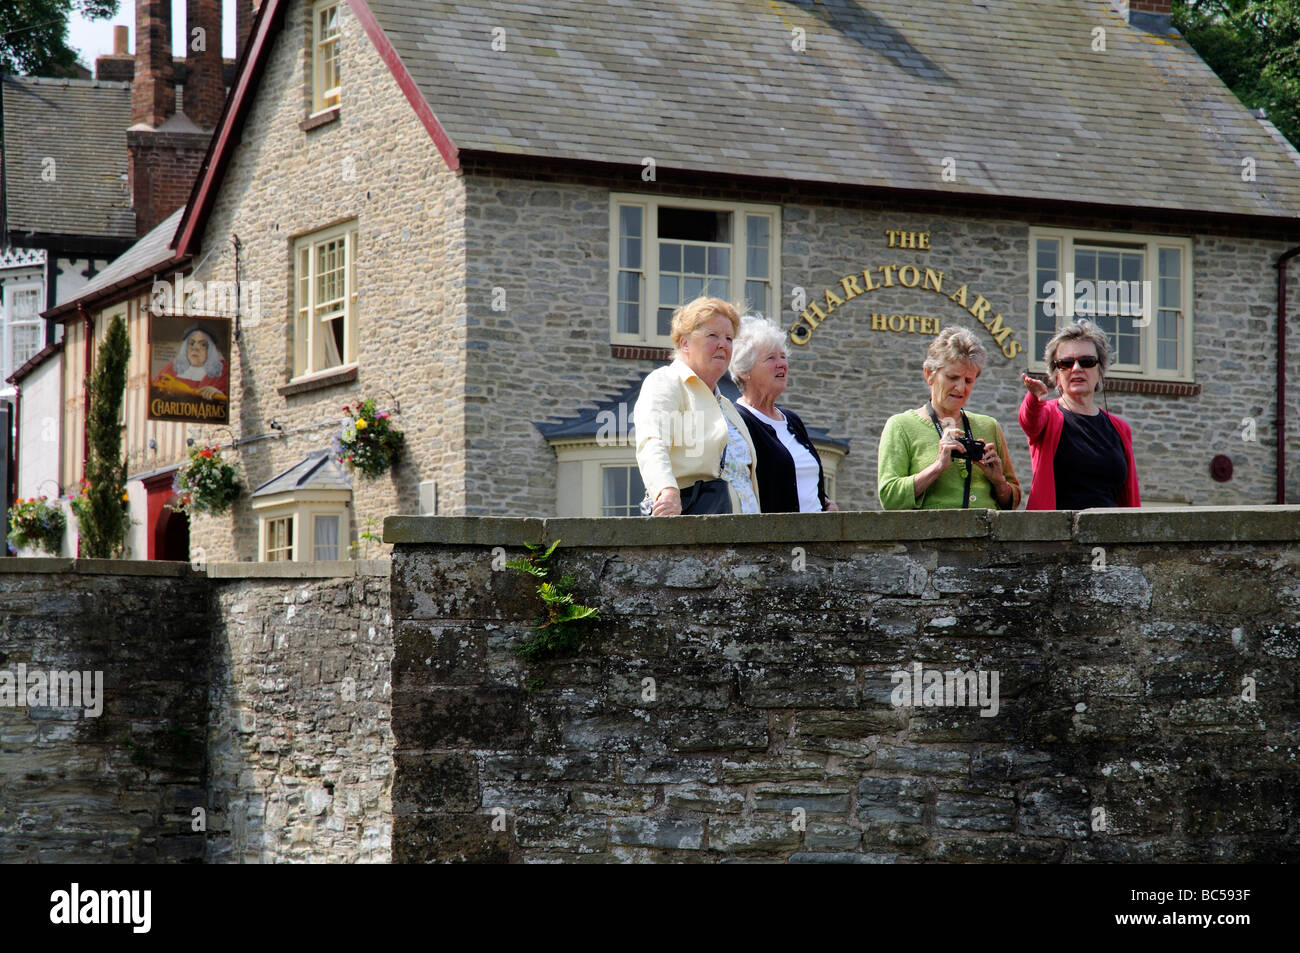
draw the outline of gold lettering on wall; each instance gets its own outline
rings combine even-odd
[[[930,250],[930,233],[904,230],[891,230],[884,231],[888,243],[888,247],[921,250]]]
[[[836,280],[841,296],[832,287],[823,291],[824,307],[813,301],[788,330],[791,342],[801,347],[810,341],[813,332],[847,301],[881,288],[902,287],[922,290],[941,295],[964,308],[983,325],[1009,360],[1024,351],[1022,343],[1015,338],[1015,333],[998,312],[989,317],[994,306],[983,294],[971,291],[966,283],[959,284],[950,294],[944,294],[945,272],[911,264],[888,264],[867,268]],[[937,334],[941,328],[941,318],[933,316],[871,312],[871,330],[901,333]],[[929,234],[888,230],[891,246],[929,249]],[[918,244],[903,244],[905,236],[913,236],[906,241]]]

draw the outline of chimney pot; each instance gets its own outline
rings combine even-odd
[[[129,55],[129,28],[125,25],[115,25],[113,29],[113,55],[118,56]]]

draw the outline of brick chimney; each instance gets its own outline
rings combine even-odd
[[[251,33],[252,23],[256,12],[260,6],[260,0],[236,0],[236,48],[235,55],[236,61],[242,56]]]
[[[134,75],[134,59],[129,50],[129,28],[124,25],[113,26],[113,53],[97,58],[95,62],[95,79],[102,80],[132,82]]]
[[[1129,0],[1130,13],[1143,13],[1171,17],[1172,0]]]
[[[215,129],[226,97],[221,53],[222,31],[222,13],[221,0],[187,0],[186,13],[186,71],[183,101],[185,115],[201,129]]]
[[[1121,16],[1133,24],[1135,16],[1139,21],[1145,21],[1149,24],[1166,27],[1170,26],[1172,0],[1110,0],[1111,6]]]
[[[173,62],[171,47],[171,0],[137,0],[137,45],[132,96],[132,126],[127,131],[128,173],[138,236],[143,236],[186,202],[225,100],[225,87],[221,54],[221,23],[220,0],[187,0],[186,60]],[[177,115],[176,76],[184,75],[184,110]]]
[[[137,46],[132,94],[132,124],[158,127],[175,113],[175,94],[173,84],[171,44],[171,0],[136,0],[136,30]]]

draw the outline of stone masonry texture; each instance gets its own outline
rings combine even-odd
[[[233,455],[245,487],[255,488],[316,450],[328,448],[344,417],[342,406],[372,396],[381,410],[395,411],[392,422],[405,432],[409,450],[395,469],[373,481],[355,477],[350,543],[368,530],[376,534],[384,515],[418,512],[418,483],[437,481],[440,511],[459,512],[463,507],[464,299],[463,186],[430,144],[427,134],[345,3],[340,6],[340,68],[346,80],[337,118],[313,129],[300,128],[311,110],[305,98],[310,15],[306,6],[294,5],[273,49],[254,103],[202,239],[202,263],[192,277],[200,282],[235,280],[234,235],[240,239],[239,270],[259,304],[241,317],[241,334],[232,359],[231,428],[190,427],[197,440],[227,444],[232,427],[241,438],[276,434],[269,422],[278,421],[284,436],[242,444]],[[295,238],[351,220],[357,226],[357,369],[355,379],[298,393],[279,393],[293,375],[293,247]],[[201,547],[208,561],[257,559],[257,519],[245,497],[227,515],[197,519],[192,527],[191,554]]]
[[[1296,687],[1300,672],[1300,507],[1008,514],[957,511],[649,520],[389,519],[384,532],[393,549],[394,860],[508,862],[1274,862],[1295,860],[1300,772]],[[579,650],[551,663],[524,664],[510,651],[539,613],[532,580],[492,566],[538,540],[562,540],[554,572],[574,575],[576,599],[600,610]],[[894,675],[919,663],[923,670],[999,673],[999,706],[992,718],[971,707],[896,704]]]
[[[0,863],[199,862],[204,856],[204,835],[191,830],[191,808],[203,802],[204,741],[208,720],[210,614],[206,581],[183,564],[152,565],[149,574],[122,575],[110,561],[83,561],[84,570],[72,572],[72,560],[0,560],[0,672],[37,671],[102,672],[104,696],[101,715],[92,718],[76,707],[0,707]],[[45,571],[24,571],[24,563],[40,565]]]
[[[388,684],[392,650],[386,562],[376,562],[381,568],[347,578],[234,578],[213,580],[213,619],[221,622],[213,643],[213,677],[210,696],[207,862],[387,862],[390,858],[392,754]]]
[[[290,578],[271,575],[262,567],[209,564],[206,578],[185,564],[23,559],[0,561],[0,671],[68,669],[104,672],[105,702],[98,719],[67,708],[0,707],[0,862],[386,862],[390,859],[392,751],[388,689],[392,650],[386,561],[362,562]]]

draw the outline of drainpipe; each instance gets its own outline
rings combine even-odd
[[[1287,262],[1300,254],[1300,245],[1287,251],[1280,256],[1275,266],[1278,270],[1277,297],[1277,310],[1276,429],[1277,435],[1276,458],[1276,504],[1285,504],[1285,443],[1286,435],[1285,398],[1286,322]]]
[[[13,499],[18,499],[20,464],[20,452],[22,432],[21,413],[22,386],[18,384],[14,384],[14,436],[11,457],[13,469],[12,477]]]
[[[86,479],[89,453],[89,437],[88,433],[90,408],[91,362],[92,364],[94,326],[92,317],[83,304],[78,308],[85,325],[85,335],[83,377],[83,456],[82,479]]]

